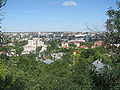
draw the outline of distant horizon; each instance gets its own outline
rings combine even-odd
[[[53,32],[52,31],[46,32],[48,31],[44,32],[36,32],[32,31],[30,32],[0,32],[1,33],[95,33],[95,32],[98,33],[103,32],[107,32],[105,31],[96,31],[92,32],[94,31],[88,32],[90,31],[86,32],[77,32],[67,31],[63,32],[59,31],[57,32],[53,31]]]

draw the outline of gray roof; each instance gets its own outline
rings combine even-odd
[[[40,54],[44,55],[48,53],[46,52],[40,52]]]
[[[54,62],[54,61],[51,60],[51,59],[47,59],[43,61],[45,64],[50,64]]]
[[[105,64],[98,60],[97,60],[92,63],[92,64],[94,68],[94,70],[98,71],[102,68],[104,68]]]

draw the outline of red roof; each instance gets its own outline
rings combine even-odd
[[[62,47],[65,48],[70,48],[68,47]]]
[[[92,46],[90,47],[97,47],[94,45]]]
[[[80,46],[80,48],[89,48],[85,45],[81,45],[83,46]]]
[[[103,46],[103,44],[97,44],[97,46]]]

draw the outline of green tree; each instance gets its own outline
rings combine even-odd
[[[118,8],[116,10],[111,8],[109,8],[109,10],[107,12],[108,17],[109,17],[106,22],[107,33],[106,37],[105,41],[106,39],[106,44],[108,49],[110,53],[109,54],[111,55],[111,59],[113,59],[115,63],[116,62],[120,62],[120,56],[119,49],[120,51],[120,46],[117,47],[116,44],[120,44],[120,1],[117,1],[117,4]]]
[[[69,46],[71,47],[75,47],[77,46],[73,43],[70,43]]]
[[[94,86],[95,90],[97,89],[98,90],[119,90],[120,88],[120,72],[117,71],[120,69],[120,64],[119,67],[113,67],[112,69],[105,67],[107,68],[102,69],[102,72],[96,73],[97,72],[92,73],[92,78],[93,76],[92,80],[93,78],[93,83],[95,84],[95,88]]]
[[[19,54],[20,55],[23,50],[23,45],[24,47],[27,43],[27,41],[21,41],[19,42],[15,42],[15,46],[14,49],[16,49],[16,54]]]
[[[86,59],[90,57],[90,56],[94,56],[94,55],[96,51],[97,50],[91,49],[86,49],[81,52],[81,57],[86,58]]]
[[[107,49],[108,50],[107,53],[109,53],[110,57],[109,60],[113,61],[112,62],[110,65],[110,67],[107,62],[107,64],[109,67],[104,67],[102,70],[102,71],[95,73],[97,72],[92,73],[93,75],[92,74],[93,78],[93,82],[95,85],[95,89],[100,90],[119,90],[120,88],[120,70],[119,72],[120,68],[120,46],[117,46],[115,45],[120,43],[120,1],[117,1],[117,4],[118,8],[116,10],[111,8],[109,8],[109,10],[107,12],[108,18],[106,22],[106,25],[107,31],[105,40]]]
[[[51,40],[48,44],[47,50],[50,52],[54,50],[57,50],[58,48],[58,42],[54,40],[52,42]]]
[[[0,90],[25,90],[26,86],[24,85],[26,85],[24,80],[20,78],[18,78],[14,80],[13,77],[13,76],[8,75],[4,77],[5,78],[0,77]]]
[[[77,63],[73,70],[73,73],[71,79],[72,77],[72,82],[76,84],[76,85],[80,88],[76,90],[92,90],[93,85],[90,73],[90,68],[88,67],[90,67],[87,61],[85,60],[80,60],[78,64]]]
[[[39,53],[42,47],[43,46],[40,46],[36,48],[36,52],[38,52]]]

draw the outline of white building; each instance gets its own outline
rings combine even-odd
[[[32,39],[34,40],[28,40],[28,44],[24,46],[24,52],[23,50],[22,54],[30,54],[30,52],[35,51],[38,46],[44,46],[44,42],[40,41],[40,39],[36,38]]]
[[[79,47],[80,45],[80,43],[79,42],[75,42],[73,43],[77,46],[75,47]]]
[[[64,47],[69,47],[69,46],[68,42],[61,42],[61,46]]]
[[[75,37],[85,37],[86,35],[87,34],[83,34],[79,33],[80,34],[75,34]]]
[[[59,53],[55,53],[51,54],[52,58],[57,59],[55,60],[61,59],[61,57],[65,54],[61,52]]]

